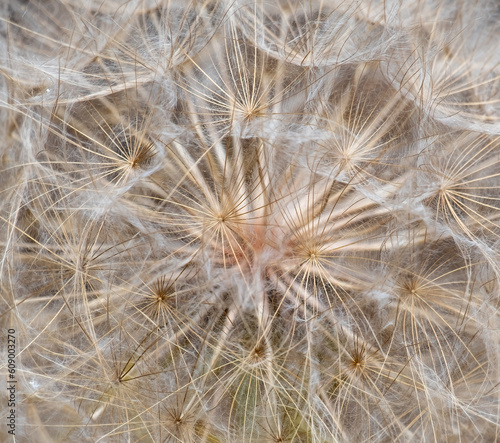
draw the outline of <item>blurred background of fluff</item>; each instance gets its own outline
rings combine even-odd
[[[308,442],[495,442],[499,440],[500,116],[500,10],[496,1],[406,0],[282,0],[136,0],[12,0],[0,4],[0,326],[17,329],[18,442]]]

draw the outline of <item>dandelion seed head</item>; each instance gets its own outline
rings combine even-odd
[[[75,3],[51,1],[0,5],[0,71],[0,314],[2,326],[16,329],[21,351],[15,355],[19,382],[29,388],[18,404],[30,420],[18,424],[19,439],[29,439],[35,429],[45,441],[233,442],[468,441],[494,441],[498,434],[498,296],[499,191],[498,52],[495,48],[497,7],[489,1],[406,0],[402,2],[314,0],[292,2],[143,0]]]

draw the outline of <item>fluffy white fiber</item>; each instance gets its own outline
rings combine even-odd
[[[494,0],[282,0],[130,0],[17,0],[0,2],[0,321],[4,337],[9,329],[17,330],[17,442],[327,443],[340,442],[496,442],[500,440],[499,366],[500,191],[500,8]],[[7,380],[6,338],[2,338],[1,378]],[[8,420],[7,391],[1,388],[1,422]]]

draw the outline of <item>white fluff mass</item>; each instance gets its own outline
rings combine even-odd
[[[0,322],[3,331],[16,330],[17,422],[15,442],[267,443],[434,442],[496,442],[500,440],[500,361],[500,8],[494,0],[16,0],[0,2]],[[8,392],[2,388],[0,413],[6,423]],[[7,357],[1,358],[0,379],[7,380]],[[6,356],[6,337],[0,347]]]

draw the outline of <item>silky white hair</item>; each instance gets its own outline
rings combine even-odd
[[[499,437],[500,131],[500,9],[495,1],[407,0],[108,0],[12,0],[0,6],[0,322],[3,331],[16,330],[17,423],[16,442],[144,442],[495,442]],[[7,381],[7,357],[0,364]],[[3,393],[2,417],[9,415]]]

